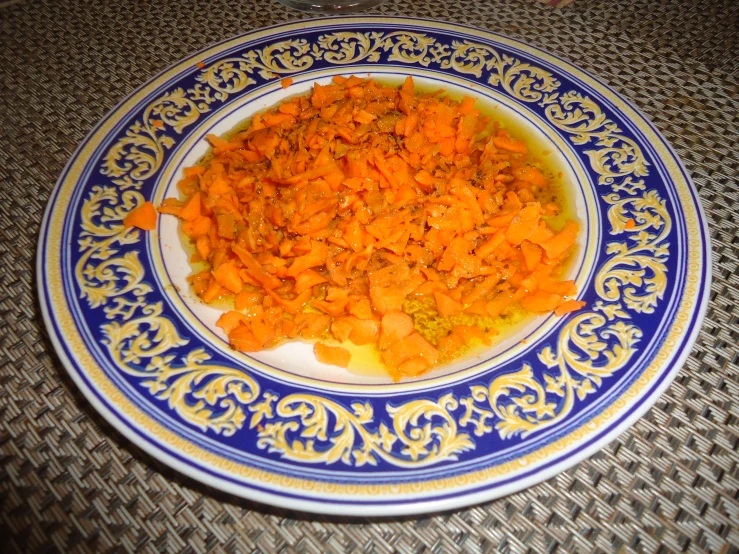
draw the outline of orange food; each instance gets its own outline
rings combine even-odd
[[[225,312],[219,319],[216,324],[217,326],[221,328],[228,334],[235,329],[240,325],[244,319],[244,314],[238,311],[230,310],[232,311]]]
[[[451,316],[460,314],[463,308],[462,304],[445,294],[438,292],[434,292],[434,297],[436,301],[437,309],[438,313],[442,316]]]
[[[217,321],[233,347],[251,353],[293,338],[374,344],[393,378],[415,377],[463,353],[471,344],[488,344],[496,331],[483,323],[517,306],[531,312],[565,314],[583,307],[573,282],[557,279],[577,239],[578,225],[571,221],[553,230],[547,221],[562,210],[547,193],[549,180],[530,154],[526,142],[482,116],[471,97],[458,102],[438,93],[418,94],[410,76],[399,90],[362,77],[336,77],[327,85],[316,84],[310,94],[294,97],[253,118],[249,127],[227,139],[208,134],[214,155],[202,165],[186,169],[178,187],[182,197],[165,199],[158,211],[181,218],[183,231],[195,245],[195,258],[209,267],[188,278],[196,294],[206,302],[233,295],[235,308]],[[351,357],[347,350],[317,341],[314,351],[319,361],[347,368]],[[123,224],[153,230],[157,214],[145,205],[132,211]],[[442,332],[432,335],[424,330],[422,318],[408,306],[422,301],[436,320],[443,321]]]
[[[559,305],[554,311],[555,315],[560,316],[564,315],[568,313],[582,309],[585,306],[585,302],[581,301],[573,300],[567,300]]]
[[[341,347],[330,346],[317,341],[314,347],[314,352],[318,361],[330,365],[335,365],[346,368],[349,364],[351,357],[351,355],[349,351]]]
[[[381,327],[380,348],[384,350],[401,339],[413,333],[414,329],[414,323],[412,318],[405,313],[399,310],[393,310],[384,315],[381,322]]]
[[[157,217],[156,210],[151,202],[147,201],[132,210],[128,214],[123,221],[124,228],[136,227],[146,231],[150,231],[156,229]]]

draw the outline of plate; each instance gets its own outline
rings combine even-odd
[[[675,153],[649,121],[613,90],[566,61],[510,38],[477,29],[414,19],[365,17],[328,19],[288,24],[246,34],[194,54],[146,83],[106,116],[79,147],[64,170],[49,201],[40,236],[37,264],[40,301],[49,334],[62,362],[95,409],[136,445],[175,469],[210,486],[257,501],[295,510],[347,515],[399,515],[450,509],[489,500],[535,484],[589,456],[634,423],[666,388],[686,358],[698,332],[710,289],[710,254],[706,223],[695,190]],[[184,280],[190,270],[173,217],[160,217],[157,232],[123,228],[122,219],[135,205],[172,195],[180,172],[206,152],[206,133],[222,133],[255,112],[340,73],[398,80],[409,74],[421,85],[473,96],[503,119],[523,129],[561,171],[583,237],[570,271],[588,308],[564,317],[537,317],[487,351],[411,381],[394,383],[376,374],[353,373],[317,364],[308,345],[296,343],[251,356],[231,350],[214,324],[219,312],[194,301]],[[290,76],[295,84],[283,90],[280,79]]]

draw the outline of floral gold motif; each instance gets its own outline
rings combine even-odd
[[[277,42],[260,50],[251,50],[245,53],[240,57],[222,59],[204,70],[196,79],[200,82],[206,84],[216,91],[215,96],[218,100],[225,101],[229,95],[243,91],[247,87],[257,82],[250,76],[256,73],[265,80],[271,79],[284,74],[291,74],[301,71],[305,71],[313,65],[314,58],[309,52],[309,43],[304,39]]]
[[[113,178],[126,176],[139,182],[148,179],[158,171],[164,159],[165,150],[171,148],[175,143],[174,139],[164,133],[164,127],[168,126],[180,135],[187,126],[198,120],[201,114],[210,111],[209,105],[218,98],[202,85],[198,85],[186,92],[179,88],[155,101],[146,108],[142,120],[135,123],[126,131],[126,136],[120,139],[106,154],[101,173]],[[159,126],[153,122],[159,122]]]
[[[628,233],[628,242],[612,242],[608,244],[607,253],[611,255],[604,265],[596,281],[596,289],[599,295],[606,300],[615,301],[622,299],[629,308],[642,313],[652,313],[657,304],[663,297],[667,282],[667,273],[666,262],[669,256],[667,239],[671,230],[671,221],[664,201],[660,199],[656,191],[651,190],[638,197],[621,197],[616,193],[604,196],[604,200],[611,205],[608,215],[613,235]],[[630,220],[636,224],[629,229],[626,223]]]
[[[368,402],[354,402],[350,410],[332,400],[311,394],[292,394],[282,399],[277,406],[277,421],[266,424],[259,433],[258,446],[280,454],[285,458],[296,461],[331,464],[338,461],[355,466],[376,465],[378,458],[400,467],[420,467],[437,463],[444,460],[456,460],[459,453],[475,448],[467,433],[460,433],[452,413],[458,406],[457,400],[449,393],[435,402],[428,400],[415,400],[396,407],[388,405],[387,410],[392,419],[392,430],[382,421],[373,432],[369,430],[374,423],[373,406]]]
[[[501,86],[513,97],[526,102],[536,102],[545,97],[545,93],[552,93],[558,89],[560,84],[549,72],[541,68],[530,65],[508,55],[502,55],[495,49],[486,45],[464,41],[453,41],[452,50],[447,59],[441,62],[441,68],[450,68],[462,74],[472,74],[480,78],[484,70],[489,76],[487,82],[494,86]]]
[[[312,53],[316,59],[324,59],[330,63],[340,65],[356,64],[360,62],[378,62],[382,52],[389,52],[388,61],[394,61],[411,64],[417,63],[425,67],[429,65],[432,60],[429,56],[431,46],[435,43],[434,39],[420,33],[406,32],[395,32],[386,34],[379,32],[364,33],[346,32],[341,32],[321,36],[313,47]]]
[[[643,187],[643,182],[631,180],[648,174],[647,165],[640,148],[634,141],[624,135],[615,123],[607,118],[600,108],[592,99],[582,96],[579,92],[570,91],[559,97],[559,103],[547,103],[546,112],[547,119],[557,127],[570,134],[570,140],[577,145],[593,143],[598,149],[584,151],[590,157],[591,167],[600,175],[599,184],[612,185],[621,178],[630,183],[632,187]],[[619,191],[617,186],[614,190]]]

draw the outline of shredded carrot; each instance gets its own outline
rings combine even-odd
[[[195,258],[209,267],[189,277],[194,292],[207,303],[233,294],[235,308],[217,321],[234,348],[252,353],[294,338],[376,345],[392,378],[415,377],[463,353],[473,344],[488,344],[497,331],[488,323],[513,308],[560,315],[583,308],[574,283],[557,278],[577,241],[578,227],[572,220],[553,230],[548,221],[562,210],[549,190],[549,178],[529,152],[526,142],[481,114],[471,97],[456,102],[441,93],[419,94],[409,76],[399,89],[369,79],[337,76],[327,85],[316,84],[309,94],[294,97],[252,118],[249,128],[224,138],[208,134],[214,153],[201,165],[186,169],[178,187],[182,197],[165,199],[158,211],[181,218],[183,231],[195,246]],[[347,350],[317,341],[314,350],[320,362],[347,367],[351,357]],[[124,225],[153,228],[157,218],[145,205],[129,213]],[[429,318],[446,323],[432,334],[427,327]],[[281,86],[289,87],[293,80],[284,78]]]
[[[411,334],[414,330],[414,323],[412,318],[405,313],[399,310],[393,310],[384,315],[381,322],[381,327],[380,348],[384,350],[399,340]]]
[[[200,69],[204,69],[206,66],[206,64],[204,62],[200,61],[196,63],[196,67]]]
[[[341,347],[330,346],[319,342],[314,345],[314,352],[319,362],[332,365],[336,365],[344,368],[348,367],[351,357],[351,355],[349,351]]]
[[[568,313],[582,309],[585,305],[585,302],[581,301],[573,300],[567,300],[558,306],[554,311],[555,315],[560,316],[564,315]]]
[[[148,201],[129,212],[123,221],[124,228],[136,227],[146,231],[150,231],[156,229],[157,217],[156,210],[151,202]]]
[[[283,89],[287,88],[291,85],[293,84],[293,79],[288,77],[289,78],[283,78],[281,81],[281,85]]]

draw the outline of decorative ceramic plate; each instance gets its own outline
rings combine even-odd
[[[195,54],[151,80],[114,109],[83,142],[63,172],[49,202],[40,237],[38,267],[40,300],[49,333],[62,362],[94,407],[126,437],[158,459],[189,476],[224,491],[290,509],[349,515],[392,515],[444,510],[488,500],[536,484],[593,453],[628,427],[657,399],[683,363],[698,333],[710,289],[710,252],[705,222],[695,190],[676,155],[649,121],[615,92],[568,62],[515,40],[476,29],[415,19],[342,18],[290,24],[249,33]],[[395,383],[377,374],[352,372],[316,363],[309,344],[293,343],[251,356],[231,350],[215,322],[220,312],[195,300],[184,278],[191,272],[174,217],[160,217],[156,233],[123,228],[122,219],[135,205],[172,196],[183,167],[194,164],[207,150],[206,133],[222,134],[253,113],[336,75],[362,74],[393,81],[412,74],[417,84],[472,96],[521,129],[560,169],[583,234],[570,274],[588,308],[564,317],[536,317],[477,357],[463,359],[414,380]],[[279,81],[289,75],[294,85],[283,91]]]

